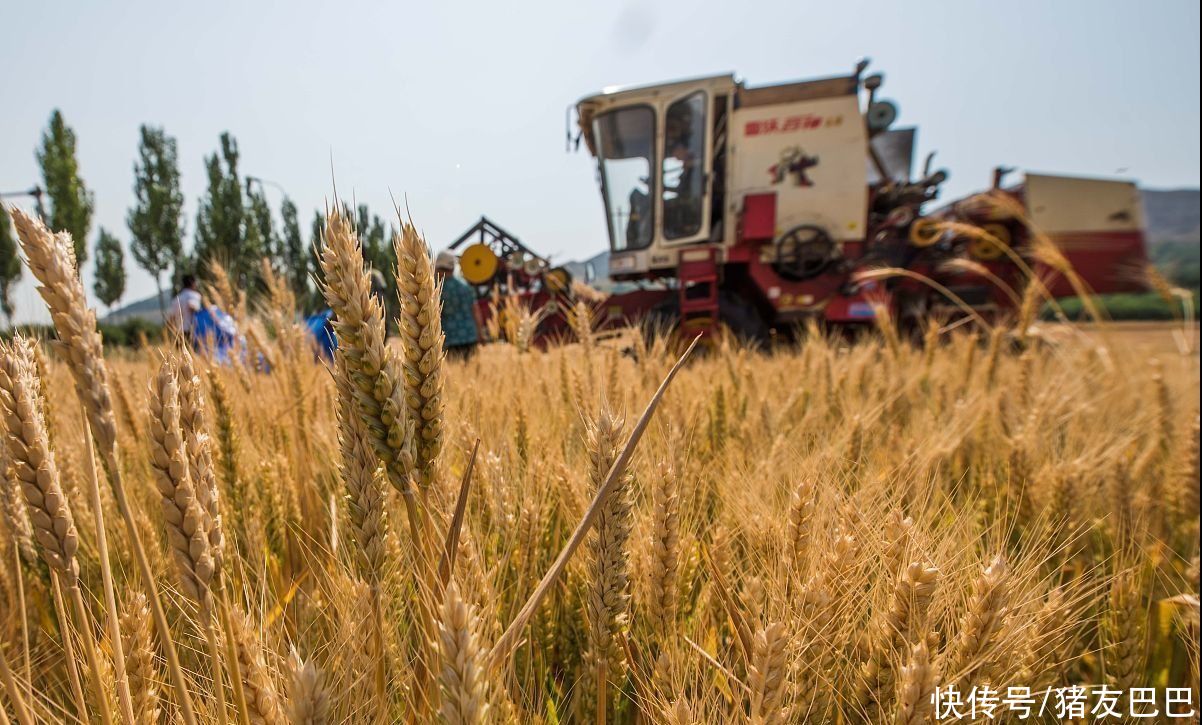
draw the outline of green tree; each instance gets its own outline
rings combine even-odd
[[[99,300],[111,310],[113,306],[124,294],[126,282],[126,275],[123,250],[119,240],[102,227],[99,232],[96,248],[95,277],[93,289]]]
[[[310,265],[310,250],[306,248],[299,225],[297,206],[286,196],[281,203],[281,218],[282,226],[280,238],[280,264],[299,303],[307,304],[310,290],[308,281]]]
[[[12,293],[22,274],[22,266],[18,256],[16,239],[7,210],[4,205],[0,203],[0,309],[9,325],[13,324],[14,304],[12,298]]]
[[[166,135],[163,129],[143,125],[140,129],[139,158],[134,167],[134,182],[135,204],[127,213],[127,225],[131,234],[131,252],[137,264],[155,279],[161,315],[163,311],[162,274],[178,264],[182,253],[184,226],[182,211],[184,199],[180,186],[176,140]]]
[[[397,260],[392,240],[398,231],[391,225],[386,226],[379,216],[372,214],[366,205],[360,204],[357,209],[355,217],[356,229],[363,246],[365,260],[375,270],[379,272],[383,279],[383,302],[385,309],[386,322],[391,329],[399,312],[398,305],[399,301],[396,280],[396,270]]]
[[[262,185],[251,187],[248,183],[247,194],[247,206],[245,214],[245,236],[243,244],[248,254],[258,251],[256,259],[268,256],[274,263],[279,259],[278,241],[269,204],[265,196]]]
[[[56,231],[64,230],[72,234],[78,268],[87,260],[87,241],[94,205],[93,195],[88,191],[79,175],[76,154],[76,137],[74,132],[65,122],[60,111],[56,109],[52,113],[49,124],[42,137],[42,144],[36,154],[42,173],[50,205],[48,225]]]
[[[322,295],[321,288],[325,281],[324,270],[319,261],[322,255],[323,243],[323,236],[326,222],[325,215],[321,210],[316,210],[311,225],[311,233],[310,256],[316,288],[312,298],[315,306],[323,308],[327,305]]]
[[[200,204],[197,217],[193,255],[201,269],[212,259],[224,265],[234,281],[248,289],[261,250],[251,249],[245,244],[246,234],[242,187],[238,174],[238,152],[235,140],[227,132],[222,134],[220,152],[206,158],[208,189]]]

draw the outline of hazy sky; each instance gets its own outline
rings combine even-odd
[[[236,135],[242,155],[241,170],[281,184],[299,206],[306,236],[313,212],[331,192],[331,159],[338,190],[383,214],[402,195],[433,247],[442,248],[484,213],[534,248],[562,260],[587,257],[605,247],[604,217],[589,156],[564,153],[564,110],[577,99],[608,85],[642,83],[732,71],[753,85],[847,73],[863,55],[886,77],[881,95],[899,103],[902,123],[919,125],[919,151],[938,150],[937,163],[952,172],[945,194],[955,195],[983,187],[997,163],[1044,171],[1129,176],[1150,187],[1199,186],[1199,9],[1197,0],[946,2],[649,2],[580,0],[532,3],[210,2],[4,2],[0,10],[0,63],[4,76],[0,115],[0,192],[26,188],[40,180],[33,152],[52,109],[58,106],[78,135],[81,174],[97,199],[94,229],[102,225],[128,242],[125,213],[130,201],[139,123],[163,125],[179,142],[189,245],[194,231],[196,203],[205,186],[203,157],[215,150],[223,129]],[[17,292],[19,318],[44,319],[41,303],[27,281]],[[126,252],[131,276],[124,302],[138,299],[154,289]],[[268,187],[269,198],[278,211],[280,191]]]

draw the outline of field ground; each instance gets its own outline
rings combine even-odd
[[[334,370],[312,363],[281,295],[256,323],[272,372],[213,366],[162,348],[108,356],[109,402],[115,424],[115,467],[101,466],[99,490],[131,699],[139,723],[182,714],[163,638],[150,626],[153,603],[107,479],[121,476],[180,663],[184,688],[202,723],[245,714],[251,722],[388,722],[407,717],[448,722],[799,722],[924,722],[935,683],[948,687],[1190,687],[1198,673],[1198,356],[1181,354],[1167,325],[1123,324],[1049,331],[1053,344],[1016,346],[1013,330],[978,340],[961,329],[919,349],[884,333],[847,345],[820,338],[768,355],[723,345],[688,364],[673,382],[611,495],[590,504],[676,354],[657,346],[630,355],[590,339],[541,352],[492,343],[466,364],[413,355],[421,336],[406,337],[384,351],[348,338],[347,359]],[[29,404],[7,415],[9,429],[54,452],[61,495],[38,498],[51,479],[31,474],[25,442],[8,446],[14,477],[37,486],[5,486],[0,649],[14,689],[38,722],[96,718],[121,708],[82,420],[66,357],[30,348],[7,385]],[[58,546],[69,514],[82,597],[72,606],[70,567],[39,549]],[[595,524],[557,577],[540,586],[589,510]],[[402,400],[422,426],[390,438],[389,401]],[[459,531],[449,574],[435,573],[428,551],[439,551]],[[399,399],[365,361],[373,354],[397,375]],[[455,508],[475,443],[480,440],[459,528]],[[39,406],[47,411],[45,429],[20,422]]]

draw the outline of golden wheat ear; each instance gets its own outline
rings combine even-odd
[[[95,442],[97,453],[110,483],[143,583],[148,593],[155,625],[160,635],[181,716],[186,725],[198,725],[188,688],[159,596],[157,585],[123,481],[123,471],[118,459],[117,432],[102,341],[96,326],[95,314],[87,305],[82,282],[77,273],[73,243],[69,234],[52,234],[42,222],[14,209],[13,220],[28,267],[40,284],[38,290],[48,308],[58,336],[57,347],[71,374],[88,422],[88,432]],[[118,683],[126,703],[123,657],[117,657]],[[106,578],[106,599],[110,600],[107,582],[110,578],[106,562],[101,572]],[[120,648],[120,636],[112,637],[113,648]],[[109,611],[110,621],[115,621],[116,611]],[[108,562],[106,553],[101,561]]]
[[[612,465],[604,481],[597,491],[585,514],[550,568],[494,646],[490,658],[490,672],[499,669],[517,646],[523,630],[599,517],[608,497],[620,483],[633,452],[669,386],[701,340],[699,335],[691,343],[667,374],[634,427],[619,455]]]
[[[286,660],[287,690],[286,714],[290,725],[324,725],[330,722],[331,696],[325,674],[313,660],[303,660],[294,647]]]
[[[414,426],[415,462],[419,485],[429,488],[434,478],[437,458],[442,446],[443,389],[442,374],[444,337],[441,325],[441,305],[438,286],[427,246],[412,225],[406,224],[402,233],[394,238],[394,248],[397,259],[397,284],[400,301],[399,333],[402,341],[405,399],[409,417]]]

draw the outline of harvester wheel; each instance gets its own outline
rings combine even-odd
[[[644,315],[639,324],[639,331],[642,336],[647,347],[651,348],[656,340],[673,335],[680,323],[679,305],[676,300],[671,299],[662,302],[655,306]]]
[[[776,240],[773,268],[780,276],[793,281],[801,281],[821,275],[838,256],[838,247],[828,233],[820,226],[805,224],[791,228]]]
[[[722,292],[719,298],[719,311],[721,323],[742,343],[757,348],[768,344],[770,336],[769,327],[755,306],[738,295],[730,292]]]
[[[719,323],[724,330],[746,345],[759,348],[768,344],[771,334],[770,329],[756,307],[735,293],[723,291],[719,296]],[[642,319],[639,330],[648,348],[659,338],[676,334],[691,338],[694,328],[709,326],[712,321],[707,318],[696,317],[682,325],[678,301],[672,298],[654,306]]]

